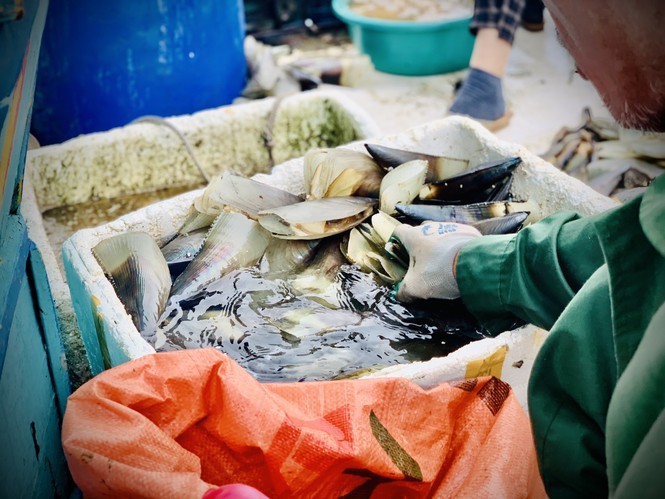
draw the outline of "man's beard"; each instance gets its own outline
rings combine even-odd
[[[603,100],[617,120],[624,127],[643,131],[658,132],[665,132],[665,95],[659,93],[655,104],[646,105],[638,102],[630,103],[626,100],[622,109],[614,109],[609,105],[609,101],[603,95]]]

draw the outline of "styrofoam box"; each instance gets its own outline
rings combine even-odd
[[[187,193],[140,210],[98,228],[80,231],[66,241],[63,247],[63,257],[77,317],[93,360],[95,373],[101,369],[103,356],[107,365],[116,365],[155,351],[142,338],[118,299],[111,284],[90,250],[103,239],[127,231],[145,231],[161,243],[180,227],[198,192]],[[536,204],[531,216],[538,219],[559,210],[575,210],[587,216],[613,207],[615,203],[561,172],[520,146],[501,141],[474,121],[461,117],[448,117],[393,136],[373,139],[373,143],[438,155],[469,159],[472,167],[483,162],[510,156],[520,156],[524,163],[515,171],[512,191],[517,197],[530,199]],[[388,368],[371,376],[406,376],[426,387],[439,382],[485,374],[494,374],[510,382],[516,390],[521,402],[525,402],[524,391],[532,363],[546,333],[531,326],[523,329],[505,333],[497,338],[481,340],[466,346],[445,358]],[[281,187],[297,194],[304,192],[302,177],[302,157],[276,166],[270,174],[258,174],[255,179]],[[362,141],[345,146],[355,150],[364,150]],[[103,346],[91,351],[96,338],[101,338]]]
[[[28,151],[22,212],[27,222],[30,238],[38,247],[46,266],[48,282],[56,308],[62,340],[68,353],[69,369],[84,377],[88,375],[86,350],[94,375],[103,369],[95,329],[86,321],[90,314],[81,309],[91,305],[80,304],[75,316],[69,289],[55,257],[62,249],[49,242],[41,214],[50,208],[173,187],[202,185],[201,175],[178,137],[171,129],[152,123],[138,123],[104,132],[84,135],[60,144]],[[273,98],[198,112],[191,115],[172,117],[167,120],[186,137],[203,169],[211,176],[230,169],[246,175],[269,171],[272,165],[301,156],[312,147],[331,147],[378,134],[378,126],[360,107],[340,93],[318,90],[299,94],[278,100]],[[113,346],[113,365],[134,356],[134,347],[118,348],[128,354],[118,354]],[[83,335],[79,331],[76,315],[83,319]]]

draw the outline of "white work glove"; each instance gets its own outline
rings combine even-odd
[[[445,222],[426,222],[419,226],[413,226],[402,224],[395,228],[392,237],[398,239],[409,255],[409,268],[402,282],[397,286],[396,298],[404,303],[418,298],[423,299],[435,298],[446,299],[455,299],[461,295],[453,273],[453,265],[457,254],[464,244],[471,240],[481,236],[479,231],[468,225]]]

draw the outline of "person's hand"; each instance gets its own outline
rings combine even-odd
[[[256,489],[248,485],[240,484],[228,484],[214,489],[210,489],[203,495],[202,499],[269,499],[268,497]]]
[[[400,225],[394,230],[392,238],[399,240],[409,256],[409,267],[404,279],[398,284],[396,296],[399,301],[407,302],[418,298],[425,299],[431,298],[452,299],[458,298],[460,294],[453,271],[453,267],[458,253],[462,246],[474,238],[481,236],[479,231],[468,225],[444,222],[426,222],[419,226],[412,226],[405,224]]]

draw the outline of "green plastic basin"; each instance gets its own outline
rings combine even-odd
[[[416,21],[397,21],[372,18],[360,15],[348,8],[348,0],[332,0],[333,12],[348,25],[351,39],[361,52],[368,55],[377,70],[394,74],[418,76],[447,73],[467,68],[470,60],[474,39],[469,30],[471,16],[447,20],[422,22]]]

